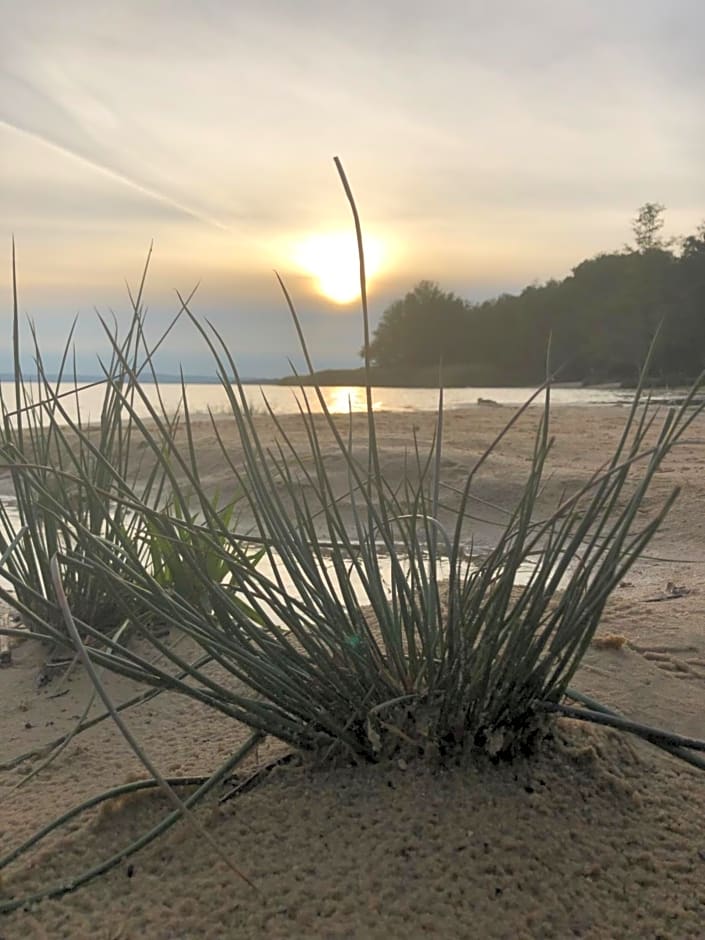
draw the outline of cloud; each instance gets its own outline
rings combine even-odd
[[[72,284],[78,305],[107,298],[151,238],[156,238],[155,291],[200,278],[213,284],[204,313],[228,308],[269,311],[269,271],[273,266],[294,274],[289,247],[308,233],[350,225],[349,212],[330,159],[342,156],[367,229],[396,245],[384,288],[405,290],[420,277],[437,277],[468,296],[482,295],[493,285],[514,287],[526,280],[563,274],[584,256],[621,245],[629,236],[629,219],[646,199],[665,202],[674,231],[688,231],[705,213],[703,93],[700,38],[705,32],[705,7],[695,0],[607,2],[603,0],[508,0],[498,5],[460,0],[333,4],[325,0],[262,0],[257,5],[213,0],[126,0],[110,7],[84,0],[0,2],[4,28],[0,38],[0,218],[21,236],[27,290],[43,301],[53,290],[65,302]],[[257,333],[242,313],[232,313],[249,347],[256,351]]]
[[[122,172],[118,169],[102,162],[97,158],[84,155],[79,150],[56,141],[46,134],[39,131],[35,131],[21,124],[0,119],[0,128],[12,132],[26,136],[37,142],[47,149],[57,151],[92,170],[109,177],[115,182],[158,204],[157,213],[160,207],[167,207],[204,224],[227,230],[227,226],[215,219],[191,207],[184,205],[172,197]]]

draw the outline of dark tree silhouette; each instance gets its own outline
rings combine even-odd
[[[441,362],[454,363],[466,361],[469,353],[467,342],[469,337],[468,304],[453,293],[442,291],[438,285],[430,281],[421,281],[401,299],[394,302],[385,310],[378,325],[369,349],[370,357],[375,365],[383,367],[436,365]]]
[[[471,303],[429,281],[421,281],[409,293],[385,308],[368,349],[374,365],[412,383],[425,368],[431,381],[441,359],[445,366],[455,366],[459,384],[520,384],[539,381],[544,377],[547,344],[550,336],[553,366],[564,365],[563,378],[590,381],[615,380],[634,381],[657,329],[662,328],[652,367],[653,378],[665,381],[684,381],[697,375],[705,365],[705,223],[678,243],[661,239],[664,207],[658,203],[645,203],[632,223],[637,248],[602,254],[578,264],[565,279],[527,287],[518,295],[504,295],[479,304]]]
[[[637,249],[641,252],[663,247],[663,242],[658,234],[664,225],[664,218],[665,206],[658,203],[647,202],[640,207],[632,224]]]

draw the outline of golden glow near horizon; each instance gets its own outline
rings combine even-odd
[[[705,80],[700,37],[705,31],[705,3],[656,4],[538,3],[510,0],[504,5],[452,0],[440,5],[419,4],[403,23],[378,2],[300,3],[120,3],[107,16],[103,4],[74,0],[7,3],[0,45],[0,223],[3,233],[2,298],[12,297],[9,237],[16,236],[21,311],[37,321],[45,348],[60,354],[77,310],[93,338],[93,307],[129,314],[123,284],[139,280],[148,246],[155,241],[145,298],[157,317],[168,317],[175,303],[173,287],[186,294],[200,282],[192,312],[215,322],[247,375],[272,377],[287,372],[294,341],[290,328],[278,328],[286,313],[270,270],[281,271],[312,324],[311,351],[318,367],[359,365],[360,336],[358,262],[348,203],[332,159],[340,156],[358,206],[366,239],[372,328],[388,304],[425,278],[472,301],[566,276],[581,260],[625,244],[635,209],[649,199],[666,204],[669,234],[694,232],[703,215],[702,156],[698,148]],[[194,373],[201,370],[185,323],[169,337],[174,372],[181,358]],[[96,342],[81,337],[77,352],[91,372]],[[632,7],[639,6],[638,36]]]
[[[292,252],[293,261],[300,270],[312,278],[319,293],[339,305],[347,305],[360,297],[360,272],[357,245],[354,233],[340,231],[312,234],[296,244]],[[385,253],[381,240],[370,236],[364,236],[365,268],[368,287],[382,268]]]
[[[336,386],[324,390],[326,404],[330,412],[336,414],[341,414],[365,412],[367,408],[367,404],[365,391],[360,387]],[[381,407],[381,402],[375,401],[372,409],[377,412]]]

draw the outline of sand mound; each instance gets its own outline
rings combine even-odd
[[[219,807],[214,799],[199,810],[199,818],[258,886],[256,892],[237,880],[184,823],[139,855],[75,894],[37,906],[30,914],[16,912],[0,921],[0,935],[7,938],[37,937],[178,940],[234,937],[435,937],[534,938],[701,937],[705,914],[705,783],[701,777],[633,748],[611,731],[593,730],[561,722],[555,739],[537,758],[510,765],[434,768],[385,766],[329,771],[298,768],[275,771],[258,789]],[[3,893],[27,892],[81,870],[133,838],[169,809],[164,799],[157,794],[130,799],[113,811],[95,811],[22,864],[4,882]]]

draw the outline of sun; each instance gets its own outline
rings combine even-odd
[[[359,263],[356,239],[352,233],[340,232],[311,234],[295,245],[292,253],[294,262],[299,269],[314,279],[317,291],[336,304],[348,305],[360,297]],[[368,284],[381,269],[384,254],[381,243],[377,238],[365,236],[363,240],[366,276]]]

